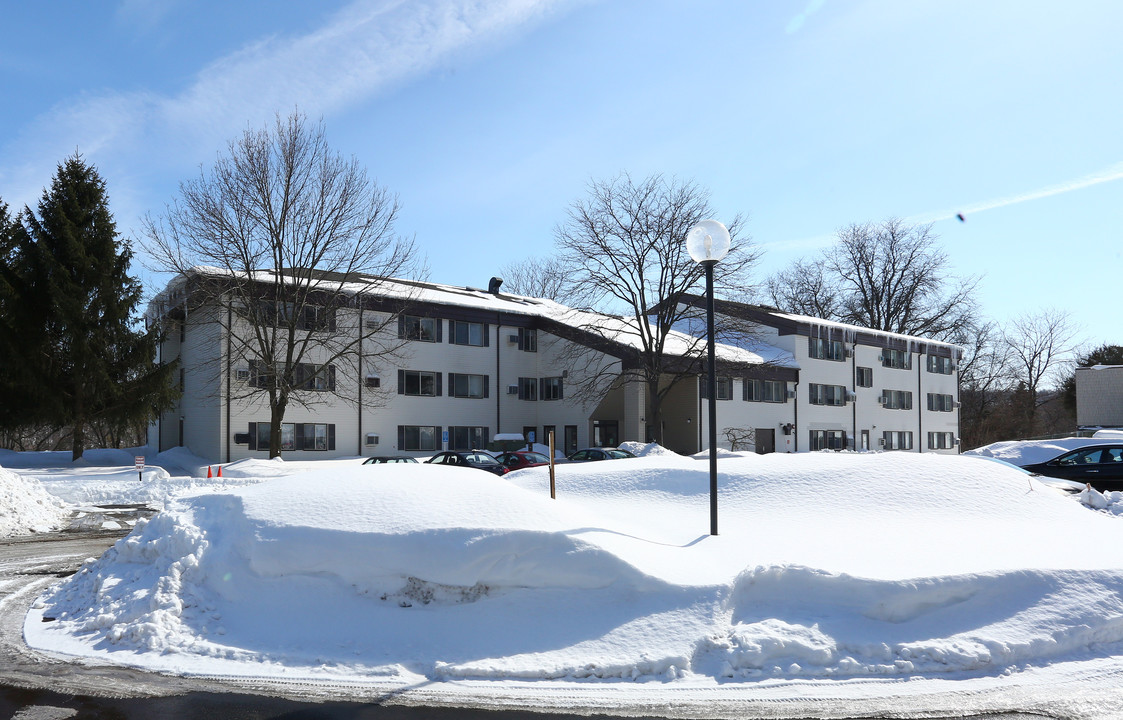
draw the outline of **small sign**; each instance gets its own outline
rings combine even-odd
[[[448,432],[449,431],[446,430],[442,431],[442,441],[443,443],[447,443],[449,438],[448,437]]]
[[[532,430],[528,432],[527,438],[529,443],[535,443],[536,439],[536,432]]]
[[[142,471],[145,466],[145,460],[144,456],[135,456],[135,467],[137,471]]]

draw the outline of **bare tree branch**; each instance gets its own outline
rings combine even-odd
[[[398,353],[397,332],[385,332],[402,308],[384,308],[382,312],[364,312],[357,303],[359,294],[373,294],[392,277],[414,277],[424,271],[413,243],[392,232],[399,210],[398,199],[369,178],[356,159],[343,157],[329,148],[322,123],[312,124],[296,111],[265,130],[246,130],[209,169],[181,184],[179,197],[159,218],[145,217],[146,247],[161,269],[190,279],[191,308],[204,308],[230,342],[229,360],[250,366],[252,380],[244,396],[267,397],[271,415],[270,457],[280,455],[281,423],[289,404],[308,405],[323,401],[325,393],[339,395],[356,383],[334,384],[333,369],[346,367],[356,380],[382,357]],[[367,392],[363,400],[371,402],[378,395]]]

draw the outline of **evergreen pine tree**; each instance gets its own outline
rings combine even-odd
[[[28,346],[39,354],[24,371],[36,390],[38,417],[44,421],[71,427],[73,459],[78,459],[84,451],[87,431],[95,423],[114,428],[148,419],[175,399],[172,381],[173,366],[154,363],[158,339],[156,331],[142,332],[135,329],[136,313],[141,297],[141,285],[127,273],[133,252],[118,237],[103,178],[77,154],[60,165],[50,188],[43,193],[36,214],[26,208],[22,218],[26,233],[18,233],[15,266],[24,283],[15,303],[25,319],[19,325],[40,324],[36,341]]]
[[[24,309],[25,304],[33,306],[28,309],[33,312],[38,308],[28,301],[30,292],[26,259],[21,251],[21,241],[25,236],[23,228],[17,220],[10,215],[7,205],[0,200],[0,429],[14,429],[35,423],[39,419],[34,416],[37,411],[35,381],[28,371],[38,361],[45,332],[39,318],[30,315]]]

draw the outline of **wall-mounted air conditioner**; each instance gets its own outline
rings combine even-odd
[[[879,396],[877,400],[878,404],[884,405],[888,402],[888,398],[885,396]]]
[[[954,401],[953,406],[957,409],[961,407],[961,402],[959,401]]]
[[[786,396],[788,399],[792,399],[796,398],[796,391],[794,390],[787,390],[786,392]]]
[[[880,446],[885,446],[886,442],[884,437],[880,438],[878,438],[878,443],[876,443]]]
[[[245,381],[249,379],[249,369],[244,367],[240,367],[236,369],[236,378],[241,381]]]
[[[370,446],[379,445],[379,435],[372,433],[368,433],[366,436],[366,445]]]
[[[520,387],[516,384],[512,385],[508,385],[507,390],[507,394],[512,395],[517,395]]]
[[[510,334],[508,339],[509,343],[514,344],[518,344],[519,340],[519,335],[517,334]]]
[[[856,400],[857,396],[855,392],[847,390],[845,396],[846,402],[852,402]]]

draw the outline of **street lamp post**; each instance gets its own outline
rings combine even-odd
[[[706,278],[708,367],[708,415],[711,535],[718,535],[717,490],[716,366],[715,348],[713,273],[713,268],[729,251],[731,240],[727,227],[715,220],[702,220],[687,233],[686,244],[687,250],[694,261],[704,266]]]

